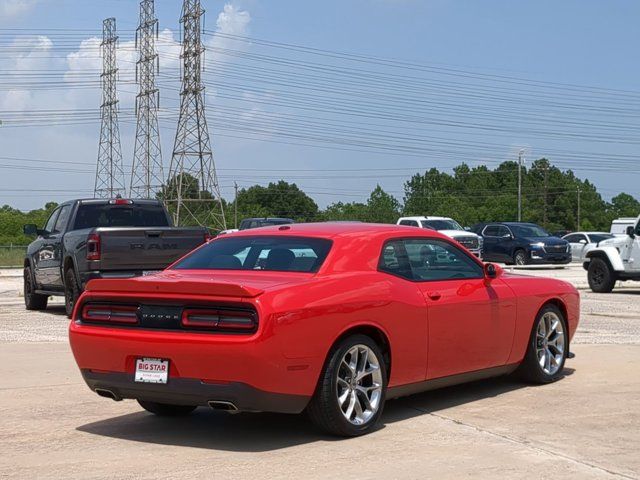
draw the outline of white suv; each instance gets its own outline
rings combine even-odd
[[[398,225],[412,226],[422,228],[426,228],[436,230],[445,235],[455,240],[466,248],[479,258],[481,258],[482,252],[483,241],[482,237],[474,233],[465,230],[454,220],[448,217],[430,216],[415,216],[413,217],[402,217],[397,222]]]
[[[588,282],[590,287],[594,292],[605,293],[613,291],[616,281],[636,280],[640,282],[640,215],[631,225],[627,226],[625,234],[601,243],[586,253],[583,266],[587,271]]]

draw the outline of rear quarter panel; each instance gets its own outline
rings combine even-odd
[[[394,277],[378,272],[359,272],[317,277],[309,283],[267,293],[259,298],[264,313],[269,310],[267,321],[272,332],[280,343],[284,356],[289,359],[299,359],[301,363],[308,363],[313,371],[313,378],[318,378],[326,357],[333,343],[350,329],[363,326],[373,326],[382,331],[389,341],[392,362],[390,382],[391,386],[424,380],[427,360],[427,318],[424,298],[414,284],[399,281]]]
[[[517,316],[513,347],[508,363],[518,363],[524,358],[535,318],[542,307],[551,302],[557,304],[563,312],[567,320],[569,332],[569,338],[572,339],[578,326],[580,313],[580,299],[578,291],[570,284],[560,280],[549,278],[532,277],[521,275],[505,274],[501,279],[510,286],[516,295],[517,301]]]

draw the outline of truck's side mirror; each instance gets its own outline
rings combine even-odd
[[[28,236],[36,236],[39,234],[39,230],[37,226],[34,224],[27,224],[23,226],[23,233]]]
[[[635,227],[633,226],[627,226],[626,231],[627,235],[632,238],[635,238]]]

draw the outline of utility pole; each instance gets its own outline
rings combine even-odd
[[[209,226],[220,229],[226,229],[226,224],[205,114],[203,95],[204,88],[201,81],[201,62],[204,49],[201,39],[201,18],[204,13],[199,0],[183,0],[181,21],[183,32],[182,55],[182,84],[180,112],[171,162],[167,187],[167,205],[173,213],[176,225],[187,224],[195,224]]]
[[[578,232],[581,229],[580,225],[581,209],[581,203],[580,205],[581,197],[581,190],[579,185],[577,188],[577,228]]]
[[[136,47],[138,51],[138,60],[136,66],[136,75],[139,86],[139,92],[136,98],[136,111],[137,119],[136,134],[130,188],[130,196],[137,198],[152,198],[155,191],[163,185],[164,179],[157,112],[159,104],[159,91],[155,85],[155,78],[159,71],[159,60],[156,52],[155,43],[158,36],[158,22],[154,9],[154,0],[141,0],[140,7],[139,25],[136,31]]]
[[[234,198],[234,228],[238,228],[238,209],[237,211],[238,203],[238,186],[237,182],[234,181],[234,189],[235,193]]]
[[[116,88],[117,73],[116,52],[118,38],[116,34],[116,18],[108,18],[103,21],[103,40],[101,44],[101,50],[103,62],[103,70],[101,75],[102,93],[101,118],[101,127],[94,193],[95,198],[109,198],[125,194],[125,185],[118,121],[118,102]]]
[[[519,222],[521,221],[522,199],[522,166],[524,151],[525,150],[521,149],[518,155],[518,202],[517,221]]]
[[[547,229],[548,217],[548,166],[546,163],[544,166],[544,192],[543,199],[544,203],[543,212],[543,227]]]

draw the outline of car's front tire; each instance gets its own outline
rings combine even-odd
[[[24,296],[25,306],[27,310],[45,310],[48,302],[48,297],[49,296],[35,293],[36,288],[33,279],[32,273],[30,267],[25,267],[23,272],[24,282]]]
[[[565,317],[557,306],[550,304],[542,308],[535,319],[524,360],[519,369],[521,376],[526,380],[532,383],[543,384],[553,382],[561,377],[568,351],[569,343],[569,334]]]
[[[604,259],[597,257],[590,259],[587,276],[589,285],[593,292],[600,293],[610,293],[614,288],[616,280],[615,275],[608,263]]]
[[[142,407],[149,412],[159,416],[182,416],[187,415],[194,411],[197,407],[195,406],[177,405],[160,403],[151,401],[137,400]]]
[[[372,432],[382,413],[386,396],[387,378],[387,369],[382,349],[368,336],[357,334],[345,338],[335,345],[329,354],[314,395],[306,410],[310,418],[322,430],[335,435],[352,437]]]
[[[525,251],[521,249],[519,249],[514,252],[513,261],[514,265],[525,265],[528,263],[528,259]]]

